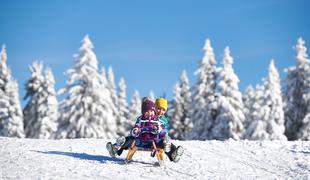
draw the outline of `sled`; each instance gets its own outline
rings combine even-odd
[[[163,166],[164,164],[164,149],[162,148],[157,147],[155,142],[154,140],[143,145],[141,145],[141,143],[136,144],[138,143],[137,142],[135,139],[128,149],[128,153],[126,157],[125,162],[127,164],[132,161],[132,158],[134,154],[138,151],[144,151],[151,152],[151,156],[154,157],[155,155],[157,159],[160,166]]]

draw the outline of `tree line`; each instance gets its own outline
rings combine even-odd
[[[238,87],[239,79],[233,68],[234,61],[228,46],[224,50],[221,66],[218,67],[210,40],[206,40],[203,49],[203,56],[195,72],[196,80],[191,87],[185,69],[181,74],[179,81],[174,85],[173,97],[169,102],[169,109],[167,115],[170,121],[170,136],[175,139],[188,140],[225,140],[231,138],[237,140],[243,139],[256,140],[310,140],[310,61],[307,54],[304,40],[299,38],[295,46],[295,66],[286,68],[286,76],[282,83],[275,65],[275,61],[271,60],[266,77],[255,87],[249,85],[243,94]],[[31,74],[25,85],[26,93],[24,98],[27,102],[26,106],[22,109],[19,102],[18,85],[6,63],[7,59],[6,49],[3,45],[0,56],[0,136],[27,138],[59,139],[64,138],[114,138],[127,135],[136,118],[140,114],[141,98],[137,89],[132,96],[129,104],[127,100],[125,79],[121,78],[116,87],[113,70],[111,66],[106,71],[105,67],[98,68],[98,62],[91,39],[86,35],[83,39],[73,64],[65,73],[68,78],[66,85],[56,93],[55,86],[55,80],[51,69],[43,67],[41,62],[34,62],[28,67]],[[57,95],[63,95],[63,99],[58,102]],[[150,96],[154,97],[154,93],[150,92]]]

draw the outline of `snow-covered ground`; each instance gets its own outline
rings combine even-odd
[[[120,158],[111,158],[105,148],[107,140],[97,139],[52,140],[22,139],[0,137],[0,179],[135,179],[156,179],[160,178],[169,179],[212,179],[216,178],[225,179],[310,179],[310,142],[300,142],[262,141],[264,142],[253,141],[173,141],[177,145],[183,145],[186,151],[179,163],[175,163],[169,162],[167,158],[164,168],[156,165],[156,159],[151,157],[149,152],[137,152],[133,158],[134,161],[130,164],[124,164],[123,161],[127,152],[126,150]]]

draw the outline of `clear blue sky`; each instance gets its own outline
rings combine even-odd
[[[132,93],[136,89],[143,95],[148,95],[151,88],[158,97],[165,92],[168,98],[172,98],[172,90],[183,69],[187,70],[191,85],[195,82],[196,78],[193,74],[202,56],[202,48],[206,38],[210,38],[215,52],[218,65],[221,65],[222,53],[225,46],[229,46],[234,60],[234,68],[241,81],[239,87],[243,91],[247,85],[259,83],[261,79],[266,75],[269,62],[273,58],[283,79],[284,76],[283,69],[294,64],[294,52],[292,48],[296,42],[297,38],[301,36],[306,40],[306,47],[310,47],[310,0],[260,0],[246,1],[214,0],[210,1],[202,0],[191,1],[187,0],[155,1],[135,0],[131,1],[107,0],[48,0],[44,1],[36,0],[1,0],[0,5],[0,44],[6,44],[8,56],[7,64],[11,67],[14,76],[18,81],[21,100],[25,94],[24,85],[30,74],[28,67],[34,60],[40,60],[53,71],[56,81],[56,89],[64,87],[67,77],[62,73],[74,63],[73,54],[77,53],[81,40],[88,33],[95,47],[95,52],[99,61],[99,65],[107,67],[112,64],[117,84],[121,76],[125,78],[127,86],[127,96],[131,97]]]

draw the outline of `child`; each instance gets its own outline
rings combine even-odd
[[[166,136],[164,142],[165,152],[168,157],[171,160],[169,161],[177,162],[179,161],[181,156],[182,156],[184,150],[182,146],[180,146],[176,147],[175,145],[171,143],[170,138],[168,135],[169,129],[169,123],[164,114],[167,110],[167,100],[163,98],[159,98],[155,100],[156,108],[156,112],[160,122],[161,123],[163,124],[166,130]]]
[[[147,98],[144,98],[141,107],[142,115],[138,117],[134,127],[132,128],[130,136],[118,138],[116,143],[114,145],[110,142],[107,143],[106,147],[112,157],[114,157],[117,155],[121,155],[123,151],[124,150],[128,149],[135,139],[140,140],[142,141],[140,142],[150,142],[155,139],[157,140],[157,146],[163,148],[164,144],[163,141],[166,133],[165,131],[165,127],[159,122],[158,118],[155,113],[156,108],[154,102]]]

